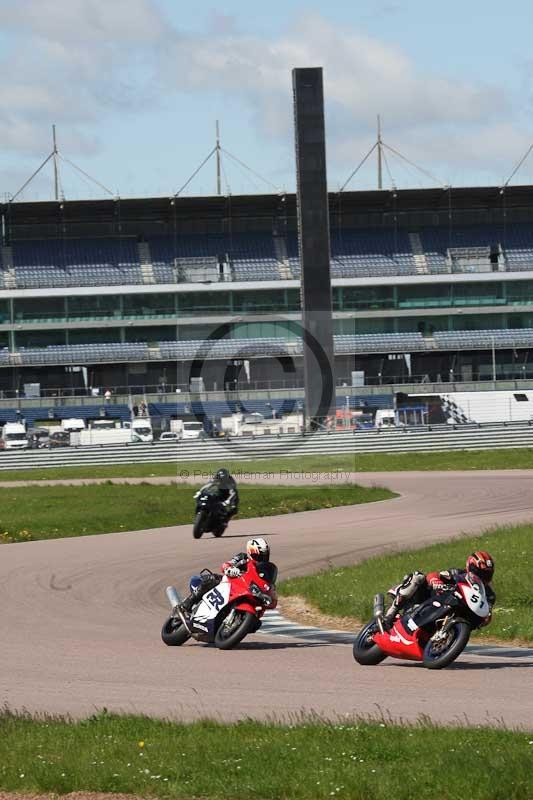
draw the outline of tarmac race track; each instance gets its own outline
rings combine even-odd
[[[105,707],[110,711],[140,713],[189,720],[207,716],[228,721],[245,717],[287,719],[311,712],[330,718],[381,714],[410,721],[424,714],[439,722],[498,723],[531,729],[533,725],[533,658],[480,657],[467,652],[452,669],[432,672],[410,663],[388,660],[378,667],[362,667],[353,662],[350,646],[299,639],[291,635],[255,634],[230,653],[192,642],[180,648],[166,648],[160,640],[160,629],[168,610],[163,588],[172,582],[184,590],[189,575],[206,565],[216,569],[222,560],[241,549],[249,534],[268,535],[282,577],[313,572],[329,564],[351,563],[387,548],[410,547],[498,524],[533,520],[533,472],[509,471],[501,472],[359,474],[350,476],[362,484],[387,486],[403,495],[391,501],[253,520],[234,521],[222,539],[193,540],[190,526],[2,546],[0,550],[0,703],[15,709],[85,716]]]

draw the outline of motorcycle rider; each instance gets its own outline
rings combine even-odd
[[[383,624],[387,627],[391,626],[399,610],[409,602],[413,603],[422,603],[434,594],[447,591],[454,585],[456,581],[467,573],[473,574],[483,582],[491,612],[483,622],[483,626],[489,625],[492,618],[492,609],[495,602],[496,596],[491,584],[494,572],[494,560],[487,551],[476,551],[467,557],[465,569],[452,568],[448,570],[431,572],[426,574],[418,571],[405,575],[400,585],[389,590],[388,594],[394,597],[391,605],[383,617]]]
[[[195,498],[204,492],[216,496],[219,500],[222,506],[228,521],[238,512],[239,498],[236,481],[227,469],[221,468],[215,472],[212,480],[206,484],[195,494]]]
[[[249,539],[246,545],[246,552],[239,553],[221,565],[222,574],[211,574],[192,577],[190,583],[191,593],[179,604],[179,609],[183,612],[190,613],[194,604],[199,602],[203,595],[217,585],[224,575],[231,577],[238,577],[246,572],[249,561],[252,560],[258,564],[270,562],[270,547],[263,537]],[[271,565],[272,574],[271,583],[275,583],[277,575],[277,567]]]

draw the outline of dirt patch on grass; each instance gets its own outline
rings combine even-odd
[[[365,623],[354,617],[333,616],[324,614],[310,604],[301,596],[284,596],[279,599],[278,611],[287,619],[305,625],[332,630],[344,631],[357,633]],[[471,644],[532,648],[532,643],[522,639],[504,640],[489,636],[476,636],[471,639]]]
[[[331,616],[324,614],[310,604],[302,596],[284,596],[279,599],[279,603],[278,607],[280,612],[286,619],[296,622],[300,624],[336,630],[355,632],[361,627],[361,622],[355,618],[336,616]]]

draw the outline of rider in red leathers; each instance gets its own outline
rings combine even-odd
[[[496,596],[491,584],[494,571],[494,561],[487,551],[477,551],[468,556],[464,570],[454,568],[443,571],[436,571],[425,574],[419,571],[406,575],[400,585],[389,590],[388,594],[395,598],[383,618],[384,626],[391,626],[397,614],[408,602],[415,603],[422,603],[434,594],[449,590],[455,583],[458,578],[466,573],[471,573],[483,582],[491,612],[495,602]],[[490,624],[492,613],[484,621],[483,626]]]
[[[248,563],[251,560],[260,563],[270,562],[270,547],[264,538],[258,537],[248,540],[245,552],[241,552],[221,565],[222,574],[231,577],[238,577],[246,572]],[[187,613],[191,612],[192,608],[206,592],[215,587],[220,582],[222,575],[212,573],[192,577],[190,583],[191,593],[179,605],[180,610]],[[271,564],[273,578],[270,583],[274,584],[277,576],[277,568]]]

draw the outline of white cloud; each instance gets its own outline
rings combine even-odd
[[[10,79],[0,83],[0,130],[4,147],[15,151],[41,154],[52,123],[64,123],[69,129],[69,138],[74,152],[92,153],[97,139],[91,130],[105,125],[106,116],[137,108],[139,103],[149,108],[153,94],[151,82],[156,44],[167,35],[167,27],[155,4],[148,0],[19,0],[15,3],[10,0],[0,0],[0,12],[4,35],[9,32],[12,38],[10,53],[0,60],[0,71]]]
[[[349,172],[374,141],[376,114],[383,114],[386,140],[413,159],[440,171],[444,178],[471,165],[483,170],[483,160],[502,168],[525,150],[529,137],[525,124],[514,120],[513,97],[501,86],[451,78],[424,70],[400,46],[391,46],[357,29],[335,27],[318,14],[301,15],[276,38],[240,32],[237,17],[215,12],[208,16],[204,32],[188,34],[175,28],[155,0],[0,0],[4,40],[10,36],[10,52],[0,58],[0,71],[10,79],[0,82],[0,135],[4,151],[43,156],[52,122],[60,124],[61,136],[70,154],[92,154],[102,148],[106,127],[123,114],[153,114],[161,103],[178,103],[184,94],[210,98],[217,93],[243,117],[242,124],[255,128],[259,144],[267,138],[283,144],[285,154],[292,149],[291,70],[297,66],[324,66],[330,172]],[[397,11],[396,2],[381,2],[380,14]]]

